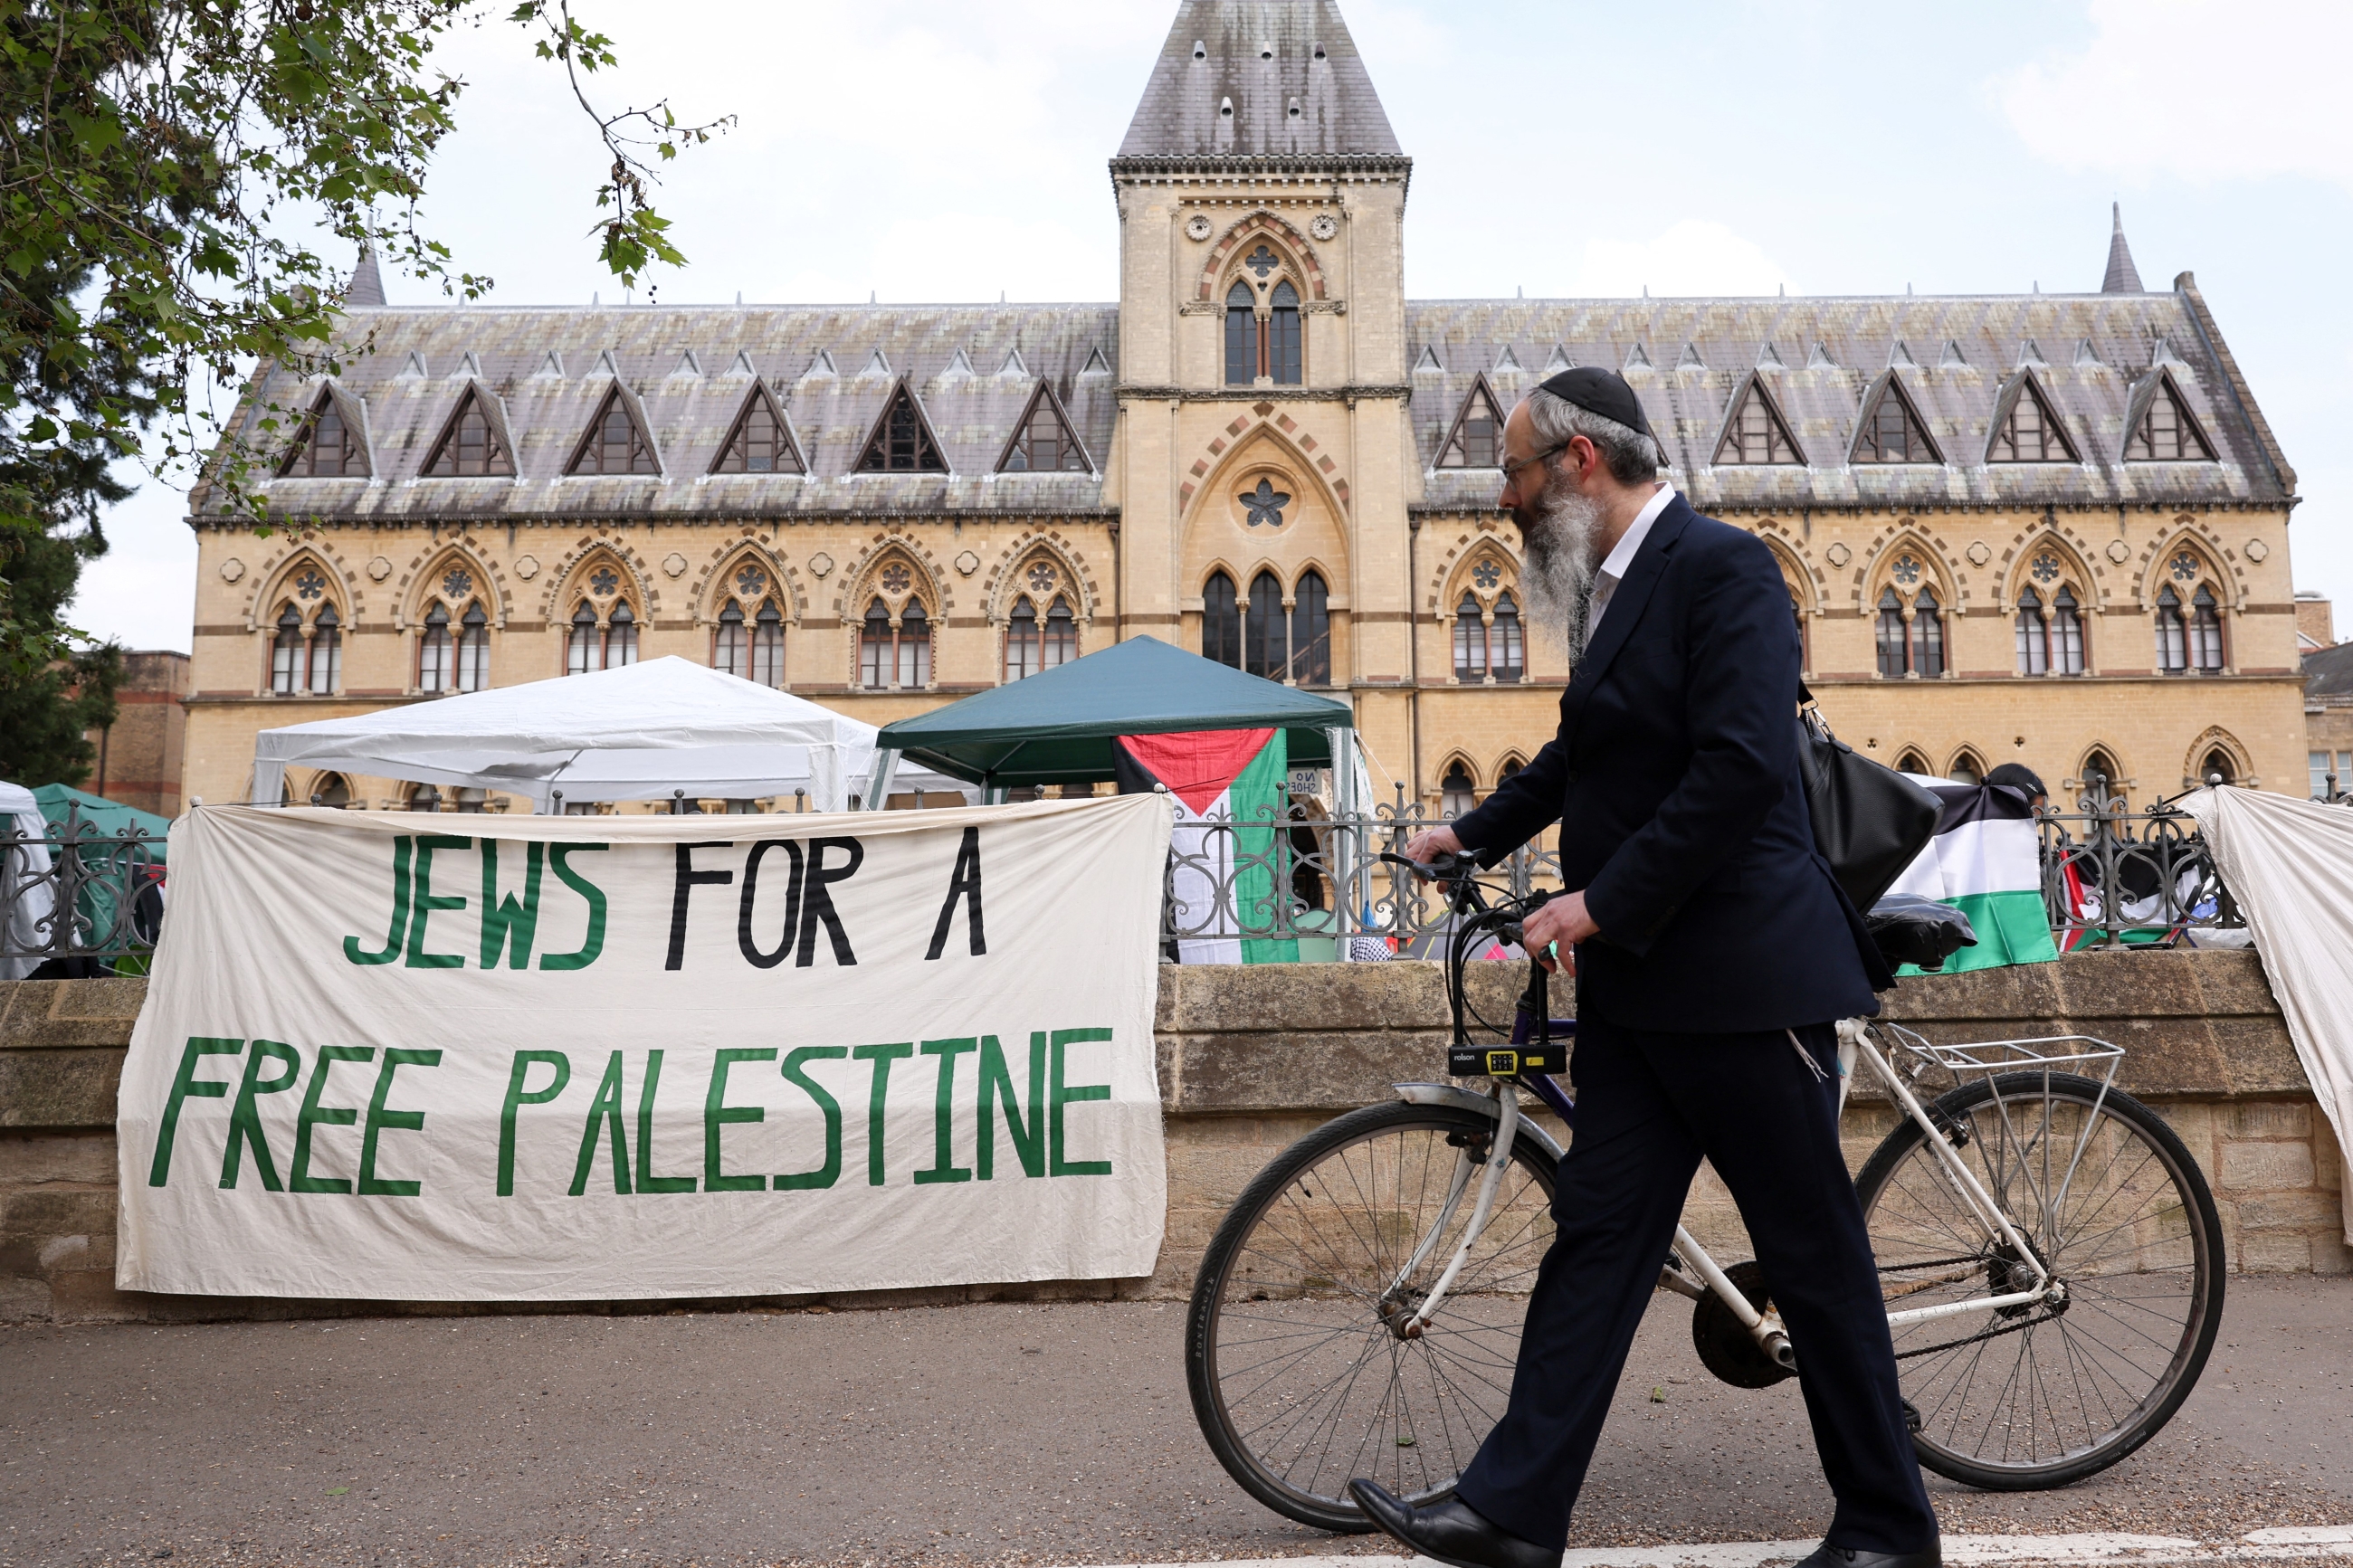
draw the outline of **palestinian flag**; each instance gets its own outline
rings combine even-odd
[[[1970,784],[1908,774],[1939,797],[1942,805],[1936,836],[1889,891],[1914,894],[1954,905],[1967,915],[1977,935],[1977,945],[1954,952],[1936,973],[2055,961],[2060,956],[2052,936],[2042,898],[2037,828],[2027,795],[2011,786]],[[1904,965],[1899,974],[1922,973],[1915,965]]]
[[[1289,813],[1286,736],[1278,729],[1179,732],[1117,737],[1113,761],[1120,794],[1146,793],[1164,784],[1180,807],[1172,839],[1172,889],[1179,928],[1203,933],[1178,940],[1179,962],[1191,963],[1298,962],[1297,939],[1246,936],[1246,928],[1270,928],[1287,889],[1276,874],[1278,834]]]

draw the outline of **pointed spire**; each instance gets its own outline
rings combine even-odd
[[[348,307],[384,307],[386,303],[381,276],[372,247],[364,242],[361,247],[356,265],[344,294],[344,304]]]
[[[2105,277],[2101,289],[2102,293],[2139,293],[2145,290],[2131,255],[2121,223],[2120,203],[2112,203],[2112,234]]]

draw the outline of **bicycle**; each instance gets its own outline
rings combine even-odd
[[[1533,960],[1506,1044],[1474,1042],[1472,1024],[1504,1038],[1467,1001],[1466,963],[1481,942],[1514,942],[1545,892],[1488,904],[1474,866],[1459,857],[1425,866],[1384,855],[1447,888],[1451,922],[1446,951],[1451,1075],[1488,1079],[1484,1092],[1451,1083],[1399,1083],[1397,1100],[1345,1113],[1295,1142],[1250,1182],[1220,1225],[1203,1258],[1187,1320],[1187,1373],[1197,1418],[1216,1457],[1244,1490],[1280,1514],[1338,1533],[1372,1529],[1344,1489],[1366,1476],[1418,1507],[1442,1500],[1504,1406],[1529,1287],[1552,1237],[1549,1207],[1561,1145],[1522,1108],[1523,1089],[1573,1128],[1575,1103],[1559,1084],[1576,1021],[1549,1016],[1546,971]],[[1950,1046],[1885,1022],[1840,1024],[1841,1110],[1856,1070],[1867,1069],[1902,1116],[1855,1177],[1889,1309],[1905,1405],[1919,1462],[1939,1475],[1985,1489],[2060,1487],[2124,1459],[2162,1428],[2194,1387],[2218,1331],[2223,1298],[2221,1226],[2210,1190],[2184,1145],[2156,1112],[2112,1085],[2123,1049],[2083,1035]],[[1659,1285],[1694,1300],[1694,1348],[1711,1373],[1739,1387],[1763,1387],[1795,1374],[1797,1361],[1757,1263],[1719,1264],[1679,1225]],[[1932,1068],[1951,1074],[1956,1087],[1925,1102],[1913,1085]]]

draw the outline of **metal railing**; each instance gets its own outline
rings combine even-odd
[[[141,973],[160,932],[163,916],[165,839],[132,829],[111,833],[83,818],[74,804],[61,821],[47,823],[38,834],[18,830],[16,818],[0,816],[0,974],[22,974],[45,964],[52,973]]]
[[[1454,813],[1426,815],[1418,805],[1401,802],[1363,815],[1342,815],[1296,804],[1283,821],[1265,807],[1257,819],[1181,825],[1172,847],[1162,926],[1165,942],[1376,940],[1400,956],[1429,956],[1448,923],[1444,900],[1401,868],[1380,863],[1381,852],[1400,852],[1415,832],[1454,820]],[[2194,819],[2166,801],[2137,812],[2096,779],[2073,811],[2048,809],[2036,815],[2044,914],[2062,952],[2101,946],[2175,945],[2189,931],[2243,931],[2245,918],[2219,875]],[[1516,893],[1561,886],[1556,829],[1549,829],[1494,868]]]

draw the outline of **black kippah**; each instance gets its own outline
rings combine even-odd
[[[1542,383],[1538,389],[1648,437],[1652,435],[1638,398],[1625,380],[1617,373],[1598,367],[1577,367],[1561,372]]]

